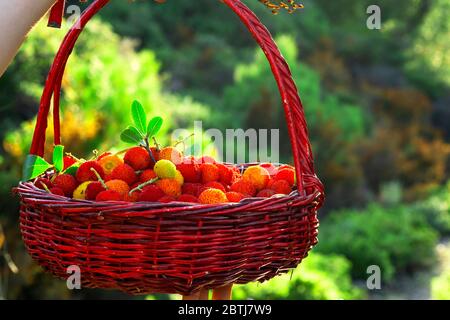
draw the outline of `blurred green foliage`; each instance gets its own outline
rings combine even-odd
[[[406,69],[411,77],[426,88],[435,95],[439,94],[438,90],[442,88],[443,84],[450,85],[450,56],[447,54],[450,49],[450,22],[449,18],[450,12],[450,3],[445,0],[435,0],[428,15],[424,18],[423,22],[417,29],[417,33],[412,46],[407,52],[409,60],[406,65]]]
[[[430,195],[430,197],[426,199],[415,204],[412,208],[416,213],[416,214],[424,216],[428,222],[442,237],[446,237],[450,235],[450,185],[449,181],[446,185],[438,189]]]
[[[431,285],[432,294],[432,298],[438,300],[450,300],[450,272],[448,269],[447,271],[441,274],[440,276],[433,278]]]
[[[423,216],[418,215],[412,210],[405,206],[383,207],[377,204],[371,204],[364,210],[343,210],[331,213],[329,217],[322,221],[317,252],[329,254],[334,253],[343,255],[353,262],[351,273],[354,277],[363,279],[367,277],[367,266],[376,265],[380,267],[383,279],[390,282],[397,273],[404,271],[410,271],[422,267],[431,267],[435,261],[434,249],[437,243],[437,234],[426,222]]]
[[[349,275],[351,263],[346,259],[340,256],[334,255],[322,255],[313,251],[301,264],[297,269],[290,273],[279,276],[261,284],[257,283],[236,286],[233,290],[233,299],[243,300],[248,299],[262,300],[266,299],[271,300],[285,299],[292,300],[319,300],[360,299],[365,297],[365,293],[360,289],[354,286]]]

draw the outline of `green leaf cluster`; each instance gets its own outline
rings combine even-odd
[[[53,160],[53,165],[49,163],[42,157],[35,155],[28,155],[25,161],[23,168],[23,172],[22,177],[23,181],[27,181],[35,178],[41,175],[53,167],[57,172],[62,172],[64,168],[64,146],[60,145],[56,145],[54,148],[52,160]]]
[[[132,104],[131,109],[131,113],[134,124],[127,127],[121,134],[121,140],[127,143],[136,144],[141,144],[148,145],[148,139],[154,137],[161,129],[164,120],[160,117],[153,117],[147,124],[147,117],[144,109],[141,103],[135,100]]]

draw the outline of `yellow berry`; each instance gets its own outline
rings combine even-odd
[[[184,178],[180,171],[178,170],[177,169],[175,176],[175,178],[174,178],[179,184],[181,187],[184,183]]]
[[[175,178],[177,170],[175,164],[168,160],[162,159],[164,160],[159,160],[155,165],[153,170],[158,177],[162,179],[169,178]]]
[[[73,193],[73,197],[74,199],[85,200],[86,198],[86,190],[88,186],[92,181],[87,181],[85,182],[84,182],[77,187]]]

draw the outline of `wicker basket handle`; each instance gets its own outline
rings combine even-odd
[[[269,62],[280,92],[291,142],[296,170],[298,188],[299,192],[305,191],[309,194],[315,190],[324,190],[314,173],[313,160],[303,108],[290,70],[267,28],[263,25],[251,10],[239,0],[222,0],[242,21],[264,52]],[[44,156],[45,137],[47,126],[47,119],[53,95],[54,141],[55,145],[60,143],[59,103],[62,78],[67,61],[81,32],[92,17],[110,1],[108,0],[95,0],[83,13],[76,25],[72,27],[65,37],[52,65],[47,78],[41,100],[31,147],[30,154]]]

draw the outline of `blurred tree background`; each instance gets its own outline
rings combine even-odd
[[[281,50],[291,66],[305,108],[318,174],[326,186],[327,200],[321,212],[320,243],[292,275],[285,275],[263,284],[251,284],[235,288],[234,299],[279,299],[450,298],[450,246],[448,240],[450,233],[449,161],[450,147],[450,18],[450,3],[445,0],[422,0],[378,1],[382,16],[382,30],[369,30],[366,26],[368,1],[346,0],[338,1],[304,0],[305,8],[291,15],[283,12],[275,16],[256,0],[245,0],[272,32]],[[62,135],[66,150],[84,157],[94,149],[121,148],[118,131],[127,123],[129,106],[133,99],[141,100],[149,114],[162,115],[167,122],[164,140],[168,141],[170,132],[177,128],[192,128],[194,120],[203,120],[203,128],[280,128],[280,160],[291,164],[292,156],[283,114],[273,76],[263,54],[238,20],[220,1],[205,0],[189,1],[168,0],[163,4],[147,1],[114,0],[110,2],[82,34],[70,59],[63,81],[62,108]],[[9,272],[6,260],[0,258],[0,297],[11,299],[20,298],[128,298],[120,293],[97,290],[68,291],[64,282],[52,278],[31,261],[23,246],[18,229],[18,205],[10,191],[19,181],[22,163],[28,151],[42,87],[53,57],[66,31],[49,29],[42,20],[31,33],[12,64],[0,80],[0,219],[4,234],[0,230],[0,248],[7,249],[20,271],[16,274]],[[381,266],[383,281],[382,289],[375,292],[368,291],[365,284],[369,264]],[[157,295],[147,299],[174,297]]]

